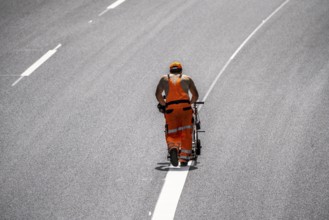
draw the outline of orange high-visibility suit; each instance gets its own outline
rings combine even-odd
[[[166,99],[166,109],[165,113],[166,125],[166,139],[169,150],[174,147],[174,148],[181,149],[180,158],[180,162],[187,162],[190,158],[192,146],[193,112],[192,108],[191,108],[189,95],[184,91],[181,85],[181,77],[179,77],[175,83],[171,79],[168,73],[168,78],[169,88],[168,93]]]

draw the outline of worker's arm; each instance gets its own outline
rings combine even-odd
[[[189,83],[190,87],[189,88],[192,95],[191,101],[191,105],[192,104],[198,100],[199,96],[199,95],[193,80],[190,78],[190,85]]]
[[[165,81],[164,77],[162,77],[159,82],[157,87],[156,90],[155,94],[156,98],[163,107],[164,105],[165,107],[166,103],[162,95],[163,92],[165,88],[164,85]]]

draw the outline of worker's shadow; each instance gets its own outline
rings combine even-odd
[[[186,167],[179,167],[181,166],[174,167],[170,167],[170,163],[169,162],[166,162],[162,163],[156,163],[159,165],[154,169],[161,171],[178,171],[176,172],[182,171],[186,171]],[[198,169],[196,165],[191,165],[190,167],[189,165],[189,170],[192,171]]]

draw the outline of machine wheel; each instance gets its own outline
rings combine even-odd
[[[201,140],[199,139],[197,140],[196,153],[197,155],[201,155],[201,146],[202,148],[201,144]]]

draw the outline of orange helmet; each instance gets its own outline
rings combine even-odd
[[[182,66],[180,62],[176,61],[175,61],[171,63],[170,66],[170,73],[181,73],[182,71]]]

